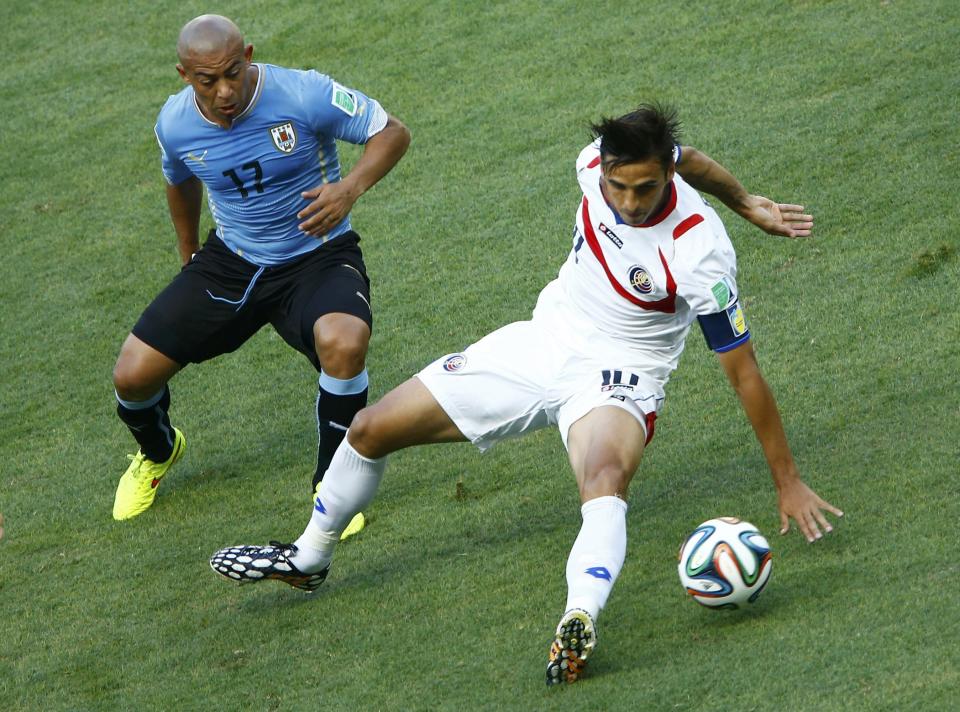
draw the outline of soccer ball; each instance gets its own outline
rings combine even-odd
[[[769,543],[751,523],[731,517],[720,517],[704,522],[680,545],[678,571],[681,582],[687,592],[696,602],[711,608],[737,608],[755,601],[769,580],[772,567]]]

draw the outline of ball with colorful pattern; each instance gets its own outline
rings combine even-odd
[[[678,571],[681,582],[686,591],[697,603],[710,608],[735,609],[754,603],[768,582],[771,574],[772,562],[770,547],[767,541],[751,523],[731,517],[720,517],[703,522],[684,541],[679,550]]]

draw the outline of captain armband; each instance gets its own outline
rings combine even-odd
[[[700,326],[709,348],[714,351],[720,353],[730,350],[749,340],[750,336],[743,311],[738,299],[722,311],[717,313],[697,317]]]

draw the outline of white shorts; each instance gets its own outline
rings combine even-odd
[[[511,323],[486,336],[462,352],[444,356],[424,368],[418,376],[463,434],[481,450],[486,450],[498,441],[551,425],[557,425],[565,446],[570,426],[593,409],[603,406],[617,406],[632,414],[645,430],[647,442],[652,438],[654,421],[664,399],[663,384],[650,375],[651,367],[643,364],[637,354],[613,346],[597,348],[596,341],[575,346],[576,339],[561,339],[545,320],[536,320]]]

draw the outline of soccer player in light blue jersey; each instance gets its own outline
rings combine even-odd
[[[373,99],[322,74],[252,62],[253,50],[232,21],[219,15],[204,15],[189,21],[179,33],[177,70],[188,86],[167,100],[154,127],[161,151],[167,198],[183,268],[143,313],[123,345],[114,370],[118,414],[140,446],[117,488],[113,515],[118,521],[137,516],[153,504],[158,484],[185,449],[184,433],[171,425],[169,380],[189,363],[198,363],[236,349],[264,325],[270,322],[286,342],[305,355],[320,373],[316,408],[319,437],[317,467],[311,487],[316,488],[355,413],[366,404],[368,382],[365,361],[372,325],[369,283],[349,212],[357,199],[390,171],[409,147],[409,130]],[[350,174],[342,177],[337,150],[337,140],[365,146]],[[216,227],[200,247],[199,224],[204,187]]]

